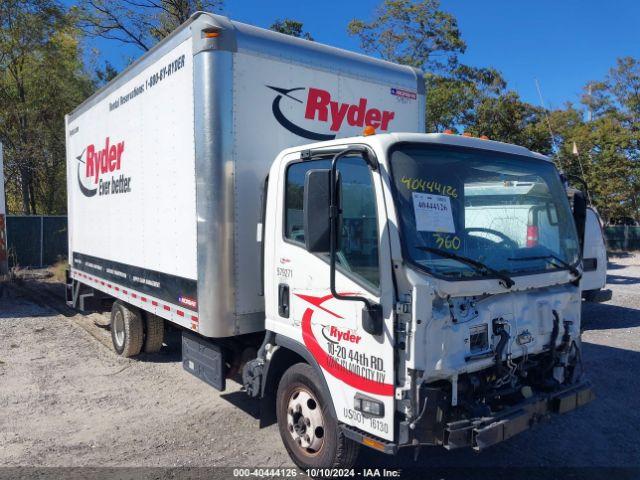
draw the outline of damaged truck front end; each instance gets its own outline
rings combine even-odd
[[[591,386],[584,374],[580,344],[578,292],[571,286],[556,286],[531,291],[452,300],[432,295],[431,320],[424,328],[406,332],[409,342],[428,340],[427,344],[433,346],[421,356],[414,342],[415,352],[404,351],[418,363],[406,373],[408,387],[406,399],[400,401],[399,445],[438,445],[450,449],[470,447],[478,451],[505,440],[539,423],[550,419],[553,414],[565,413],[589,402],[593,397]],[[458,312],[465,312],[472,308],[470,319],[459,316]],[[515,309],[516,314],[504,313]]]
[[[580,334],[580,244],[574,219],[555,166],[544,158],[491,151],[416,144],[404,144],[390,148],[389,157],[403,259],[396,262],[395,271],[401,302],[396,306],[397,376],[400,387],[396,393],[398,446],[438,445],[450,449],[469,447],[479,451],[511,437],[557,414],[566,413],[593,400],[593,392],[583,370]]]

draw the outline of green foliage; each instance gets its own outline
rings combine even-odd
[[[499,72],[490,68],[476,68],[463,65],[458,65],[446,75],[425,74],[426,90],[426,130],[435,132],[447,129],[458,130],[462,127],[471,123],[476,109],[482,100],[501,93],[507,85]]]
[[[148,51],[157,41],[162,39],[187,20],[194,13],[198,11],[218,11],[222,6],[224,0],[81,0],[79,9],[80,25],[86,34],[135,46],[142,51]]]
[[[157,25],[152,31],[156,40],[160,40],[165,37],[183,23],[187,21],[194,12],[202,11],[215,12],[221,9],[223,2],[222,0],[163,0],[159,2],[155,0],[148,0],[146,3],[150,6],[146,7],[153,12],[152,14],[157,20]],[[140,2],[135,3],[140,5]]]
[[[310,33],[303,30],[303,23],[292,19],[277,19],[269,28],[274,31],[292,36],[299,38],[303,38],[307,40],[313,41],[314,40]]]
[[[579,106],[570,105],[551,111],[523,102],[516,92],[510,91],[500,72],[490,67],[473,67],[462,64],[459,57],[467,49],[454,16],[441,10],[439,0],[384,0],[370,21],[354,19],[348,26],[349,33],[358,37],[364,52],[425,70],[427,131],[442,131],[449,128],[520,145],[552,156],[565,172],[584,177],[590,187],[591,198],[606,222],[621,217],[633,217],[640,222],[640,60],[630,57],[620,58],[604,78],[588,82]],[[82,32],[134,45],[142,51],[149,49],[198,10],[219,11],[223,0],[81,0],[80,6],[66,10],[58,0],[1,0],[0,5],[0,138],[5,148],[5,172],[8,206],[11,212],[38,213],[63,213],[66,208],[64,115],[72,110],[95,90],[117,76],[117,71],[108,63],[86,68],[81,47]],[[313,40],[300,21],[285,18],[274,22],[270,28],[281,33]]]
[[[66,12],[56,0],[4,0],[0,5],[0,134],[0,139],[5,147],[5,175],[8,210],[27,214],[40,213],[58,213],[66,210],[65,148],[64,116],[92,92],[93,86],[89,78],[84,74],[74,17]]]
[[[534,151],[547,154],[552,153],[551,139],[544,118],[544,110],[521,101],[517,93],[510,91],[495,97],[485,96],[480,100],[466,126],[466,130],[476,136],[486,135],[491,139],[524,146]]]
[[[349,33],[358,36],[363,50],[389,60],[425,70],[426,96],[426,131],[440,131],[451,129],[458,132],[467,131],[474,135],[485,135],[494,140],[517,144],[539,152],[554,156],[560,167],[569,173],[584,177],[590,187],[591,198],[605,220],[629,215],[640,222],[640,61],[630,57],[620,58],[604,80],[591,82],[586,86],[582,101],[588,113],[587,118],[572,105],[550,112],[522,101],[516,92],[510,91],[500,73],[492,68],[469,67],[460,63],[458,57],[466,48],[455,18],[440,10],[439,0],[384,0],[372,21],[354,20],[348,26]],[[578,156],[573,153],[574,141],[578,149]]]
[[[621,122],[619,111],[612,111],[606,115],[600,115],[592,121],[583,121],[579,113],[572,110],[573,118],[569,118],[566,111],[551,112],[551,120],[554,126],[559,147],[557,155],[558,162],[567,172],[584,178],[588,185],[592,201],[598,209],[604,220],[608,222],[621,217],[630,217],[640,220],[640,168],[637,157],[638,134]],[[573,147],[575,141],[578,153],[574,154]]]
[[[455,17],[440,10],[440,0],[385,0],[376,13],[376,18],[370,22],[354,19],[348,24],[348,33],[359,37],[362,50],[371,54],[377,54],[388,60],[433,72],[446,69],[457,62],[457,54],[465,51],[466,45],[461,37]]]
[[[98,86],[102,86],[108,83],[118,75],[118,71],[113,67],[109,61],[106,61],[103,68],[98,68],[95,70],[95,74]]]

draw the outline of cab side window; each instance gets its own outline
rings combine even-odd
[[[338,169],[340,173],[342,214],[340,246],[337,259],[340,271],[375,288],[379,287],[378,237],[378,226],[375,194],[371,171],[363,158],[355,156],[339,160]],[[318,160],[292,164],[287,170],[286,179],[285,208],[285,238],[304,247],[303,214],[304,183],[306,172],[312,169],[330,169],[330,160]]]

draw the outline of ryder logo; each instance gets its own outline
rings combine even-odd
[[[299,136],[314,140],[330,140],[336,137],[336,133],[321,133],[305,129],[285,116],[281,107],[281,102],[286,98],[303,105],[305,119],[319,122],[326,123],[330,132],[338,132],[343,126],[362,127],[369,125],[382,131],[387,131],[392,121],[395,117],[395,112],[370,107],[368,98],[361,98],[354,104],[336,101],[328,91],[318,88],[310,88],[300,87],[287,89],[266,85],[272,90],[278,93],[272,104],[272,112],[277,121],[288,130]],[[294,92],[308,90],[305,101],[290,94]]]
[[[112,144],[107,136],[103,148],[97,147],[93,144],[88,145],[77,158],[79,162],[77,171],[80,190],[86,197],[91,197],[97,194],[101,196],[122,193],[127,193],[131,191],[131,177],[127,177],[123,174],[116,176],[121,169],[123,155],[125,151],[125,141]],[[84,163],[84,168],[79,165]]]
[[[358,335],[349,329],[339,328],[335,326],[325,325],[322,329],[322,334],[326,340],[332,343],[351,343],[358,344],[362,338],[360,335]]]

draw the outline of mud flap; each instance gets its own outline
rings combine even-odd
[[[182,361],[183,369],[220,391],[224,391],[226,387],[226,379],[224,367],[224,358],[222,348],[218,345],[212,342],[188,332],[183,331],[182,338]]]

